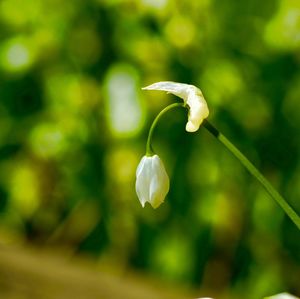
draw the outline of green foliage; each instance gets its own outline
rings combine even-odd
[[[245,153],[299,213],[300,209],[300,72],[299,65],[300,3],[295,0],[238,1],[114,0],[63,1],[43,0],[3,0],[0,4],[0,234],[1,242],[12,244],[24,242],[70,249],[77,252],[91,253],[95,259],[115,264],[122,269],[129,267],[149,273],[159,279],[202,289],[219,298],[259,298],[283,291],[300,294],[300,239],[298,230],[239,163],[202,128],[197,134],[185,133],[186,113],[183,109],[166,115],[154,133],[154,146],[164,162],[171,179],[171,189],[165,203],[156,211],[149,206],[142,209],[134,191],[135,169],[143,154],[149,126],[155,115],[175,98],[160,92],[144,93],[139,88],[157,81],[170,80],[193,84],[201,88],[211,110],[209,119]]]

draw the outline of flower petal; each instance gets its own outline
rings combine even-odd
[[[152,168],[153,174],[150,185],[150,204],[151,204],[153,208],[157,208],[159,205],[163,203],[166,196],[169,190],[169,179],[164,166],[162,162],[159,157],[157,155],[153,156],[152,164]]]
[[[153,208],[156,208],[164,201],[165,197],[169,190],[169,179],[163,164],[159,157],[155,155],[151,157],[144,156],[141,160],[137,168],[136,175],[136,192],[141,203],[144,208],[146,202],[149,202]]]
[[[165,91],[173,94],[183,99],[185,103],[189,106],[189,113],[188,122],[186,125],[186,131],[190,132],[194,132],[198,130],[200,126],[204,119],[208,117],[209,111],[207,104],[202,93],[200,89],[199,89],[193,85],[168,81],[161,81],[163,82],[158,82],[143,88],[143,90],[156,90]]]
[[[149,162],[148,157],[144,156],[140,162],[137,168],[136,175],[136,192],[141,203],[144,208],[146,202],[150,200],[149,186],[150,184],[151,174],[151,170],[149,167]]]
[[[142,88],[144,90],[154,90],[165,91],[169,93],[171,93],[183,99],[185,99],[188,95],[187,90],[193,85],[183,84],[185,83],[180,83],[169,81],[161,81]]]
[[[196,90],[195,93],[190,93],[187,99],[187,103],[190,108],[188,122],[186,126],[186,131],[190,132],[194,132],[198,130],[200,126],[204,119],[208,117],[209,113],[208,107],[206,102],[200,90]]]

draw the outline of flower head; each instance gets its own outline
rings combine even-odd
[[[173,94],[183,99],[186,104],[187,104],[189,108],[189,112],[188,121],[186,125],[186,131],[190,132],[194,132],[198,130],[200,126],[204,119],[208,117],[209,111],[207,104],[200,89],[199,89],[193,85],[186,84],[173,82],[169,81],[161,81],[163,82],[158,82],[143,88],[145,90],[156,90],[165,91]]]
[[[140,162],[137,168],[136,175],[136,190],[139,200],[144,208],[146,202],[149,202],[153,208],[156,208],[164,201],[165,197],[169,190],[169,179],[164,166],[161,160],[158,155],[150,156],[144,156]]]

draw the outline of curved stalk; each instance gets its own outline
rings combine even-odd
[[[261,183],[264,188],[269,194],[279,205],[284,211],[287,215],[298,228],[300,231],[300,218],[290,205],[287,202],[274,188],[270,183],[252,163],[232,144],[229,140],[212,125],[206,120],[204,120],[203,125],[206,129],[222,143],[241,163],[257,180]]]
[[[146,146],[146,156],[151,156],[155,153],[154,152],[151,145],[152,136],[155,128],[158,122],[163,115],[170,110],[174,108],[181,107],[185,107],[185,104],[183,103],[175,103],[171,104],[166,107],[157,115],[152,124],[149,131]]]

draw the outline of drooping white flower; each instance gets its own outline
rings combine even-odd
[[[158,155],[150,156],[144,156],[141,160],[137,168],[136,175],[136,190],[139,200],[144,208],[146,202],[149,202],[153,208],[157,208],[164,200],[169,190],[169,178],[167,174],[164,166],[161,160]]]
[[[265,297],[265,299],[299,299],[299,298],[294,296],[290,294],[285,292],[286,293],[282,293],[268,297]]]
[[[165,91],[173,94],[183,99],[186,104],[187,104],[189,108],[189,112],[188,121],[186,125],[186,131],[190,132],[194,132],[198,130],[200,126],[204,119],[208,117],[209,111],[207,104],[200,89],[192,85],[167,81],[161,81],[163,82],[158,82],[141,89],[148,90],[156,90]]]

